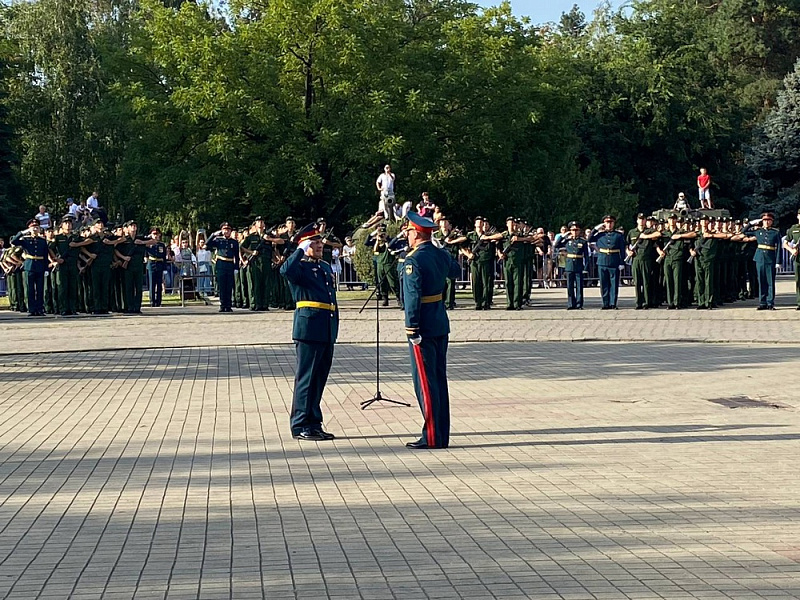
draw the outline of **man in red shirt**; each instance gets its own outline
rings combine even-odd
[[[698,190],[701,209],[712,209],[713,207],[711,200],[710,191],[711,178],[708,174],[706,168],[700,168],[700,174],[697,179]]]

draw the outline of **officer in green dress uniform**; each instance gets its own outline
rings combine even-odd
[[[467,234],[467,246],[463,252],[470,262],[473,298],[475,302],[475,310],[490,310],[492,301],[494,281],[494,265],[496,246],[492,240],[497,235],[490,232],[488,220],[480,216],[475,218],[473,231]]]
[[[407,254],[404,266],[405,325],[411,357],[411,369],[415,391],[422,413],[424,421],[421,439],[406,444],[408,448],[419,449],[447,448],[449,444],[450,422],[449,396],[446,373],[449,321],[442,299],[448,277],[457,277],[461,269],[449,254],[431,243],[432,233],[436,226],[434,222],[413,212],[408,212],[408,239],[412,250]]]
[[[583,238],[580,224],[572,220],[568,225],[569,235],[562,236],[554,246],[554,250],[558,250],[562,247],[566,249],[566,260],[565,269],[567,286],[568,304],[567,310],[582,310],[584,302],[584,271],[589,254],[589,243]]]
[[[339,317],[334,276],[329,264],[322,259],[324,243],[317,227],[312,223],[299,232],[296,239],[298,248],[281,267],[280,272],[288,281],[296,306],[294,315],[292,336],[296,347],[296,366],[292,413],[290,417],[291,432],[294,438],[305,441],[322,441],[334,439],[334,435],[322,430],[323,417],[320,404],[332,363],[334,348],[338,333]]]
[[[611,215],[606,215],[603,219],[603,223],[595,227],[590,236],[589,243],[595,243],[598,255],[597,261],[602,303],[602,310],[617,309],[617,304],[620,276],[619,268],[623,263],[622,255],[626,249],[625,237],[619,232],[615,230],[616,218]]]
[[[159,228],[155,227],[150,230],[150,238],[154,243],[145,247],[147,263],[149,301],[151,307],[160,307],[162,303],[163,276],[166,265],[167,255],[167,248],[166,244],[162,242],[162,235]]]
[[[27,304],[29,316],[44,316],[44,279],[49,260],[49,252],[47,243],[42,235],[42,230],[35,219],[28,222],[28,228],[16,234],[10,241],[11,245],[21,247],[23,251],[25,282],[27,293]]]
[[[774,310],[777,251],[781,244],[780,232],[772,227],[774,220],[774,215],[768,211],[761,215],[761,227],[757,229],[744,231],[744,240],[750,242],[757,242],[757,248],[754,258],[758,280],[760,301],[757,310]]]
[[[794,260],[794,276],[796,291],[796,310],[800,310],[800,208],[797,213],[798,223],[793,225],[787,230],[786,237],[783,243],[783,247],[790,253]]]
[[[216,255],[215,274],[218,284],[220,303],[220,312],[232,312],[232,299],[234,283],[234,277],[239,268],[239,243],[231,237],[232,229],[229,223],[223,222],[219,230],[211,235],[206,243],[207,249],[215,251]]]

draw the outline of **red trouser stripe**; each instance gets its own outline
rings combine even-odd
[[[412,345],[419,377],[422,389],[424,410],[425,427],[428,446],[435,447],[435,432],[432,406],[432,402],[428,380],[425,369],[421,349],[419,345]]]

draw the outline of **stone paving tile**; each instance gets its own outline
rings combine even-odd
[[[472,598],[800,598],[800,479],[795,475],[800,436],[798,346],[769,344],[615,343],[453,343],[450,364],[454,445],[447,451],[415,453],[402,446],[422,427],[418,409],[384,405],[361,411],[357,403],[373,394],[374,348],[353,344],[338,346],[325,404],[326,426],[340,437],[329,444],[300,445],[287,432],[294,359],[291,345],[136,349],[0,357],[0,598]],[[389,344],[382,351],[382,391],[390,398],[414,402],[406,346]],[[708,401],[737,395],[765,401],[763,408],[728,408]]]

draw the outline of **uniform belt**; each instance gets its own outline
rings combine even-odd
[[[439,295],[423,296],[421,299],[421,303],[425,304],[426,303],[433,303],[442,301],[443,297],[443,293],[437,294]]]
[[[43,260],[44,258],[45,257],[32,255],[25,253],[23,255],[23,259],[28,260]]]
[[[399,258],[397,262],[401,264],[405,262],[405,259],[403,258]]]
[[[148,260],[156,262],[162,262],[163,260],[162,258],[150,257],[148,257]]]
[[[601,248],[598,250],[602,253],[607,254],[611,254],[618,253],[621,251],[618,249],[609,249]]]
[[[327,310],[332,311],[336,311],[336,305],[312,301],[298,301],[296,304],[296,308],[314,308]]]
[[[234,258],[230,258],[218,255],[217,258],[217,259],[222,260],[228,262],[235,262]]]
[[[577,254],[569,254],[569,253],[565,256],[569,259],[579,259],[583,258],[583,255]]]
[[[775,246],[765,245],[759,244],[757,247],[758,249],[763,250],[768,250],[772,251],[776,250],[776,247]]]

